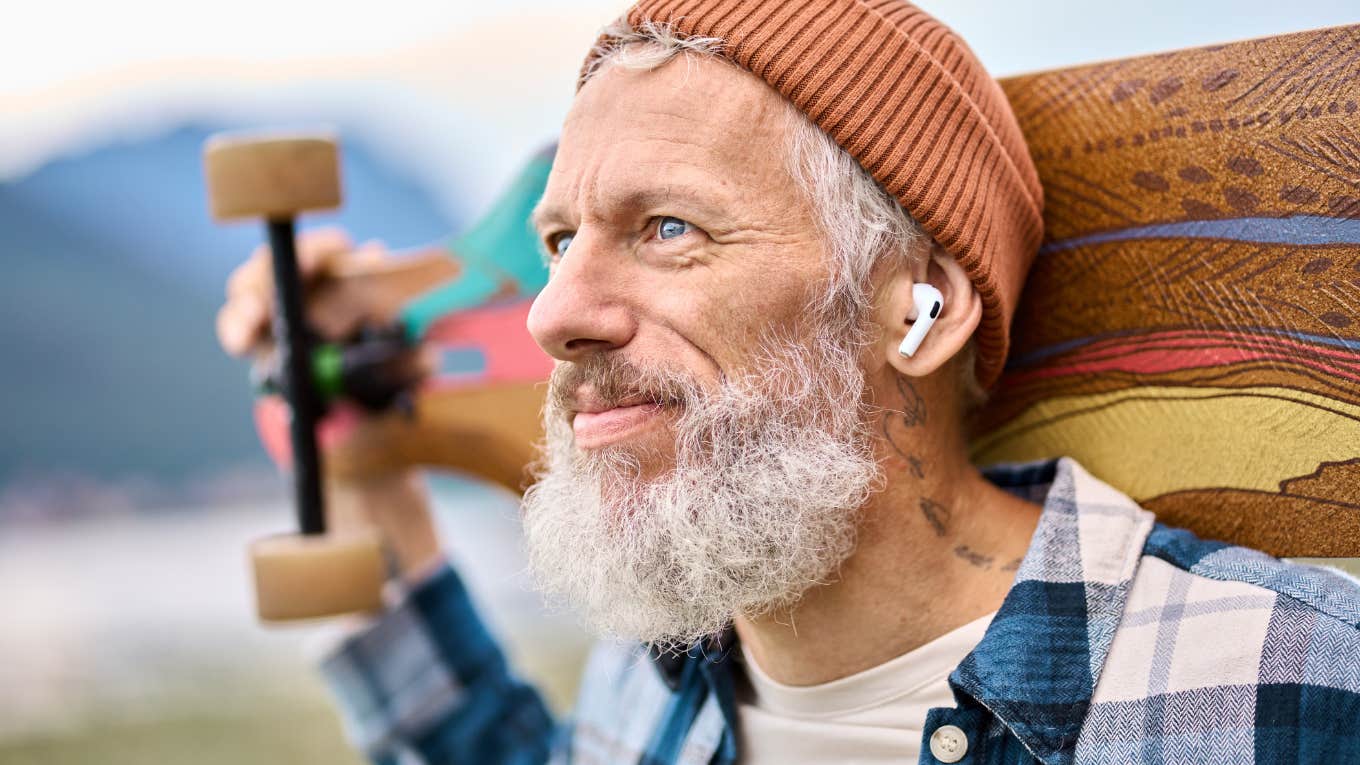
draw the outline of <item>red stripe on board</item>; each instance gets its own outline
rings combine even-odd
[[[532,299],[503,302],[453,313],[435,322],[426,333],[426,340],[440,346],[477,348],[486,360],[486,369],[483,375],[460,375],[447,380],[437,379],[431,382],[436,386],[494,382],[517,382],[547,380],[552,368],[552,359],[536,345],[526,328],[527,315],[532,304]]]

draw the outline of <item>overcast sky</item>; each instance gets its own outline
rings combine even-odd
[[[577,7],[583,18],[601,23],[626,4],[599,0],[499,0],[495,3],[466,0],[385,0],[381,2],[336,2],[332,0],[241,0],[212,4],[167,0],[48,0],[14,4],[7,10],[0,38],[0,82],[5,90],[39,88],[115,66],[207,56],[267,60],[379,52],[438,37],[459,26],[496,17],[532,16]],[[1088,0],[921,0],[920,5],[960,31],[997,75],[1101,59],[1360,21],[1360,4],[1353,0],[1146,0],[1136,3],[1092,2]]]
[[[599,28],[627,5],[619,0],[365,0],[238,0],[214,4],[173,0],[48,0],[10,4],[0,25],[0,181],[22,177],[54,158],[119,141],[139,141],[182,124],[271,124],[317,118],[345,123],[350,137],[365,137],[433,189],[450,189],[450,178],[462,185],[448,205],[483,204],[529,154],[553,138],[570,103],[576,68]],[[922,6],[961,33],[996,76],[1360,21],[1358,0],[1144,0],[1138,4],[1081,0],[919,0]]]

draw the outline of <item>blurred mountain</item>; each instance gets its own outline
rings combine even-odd
[[[227,275],[262,238],[258,225],[215,226],[208,218],[201,174],[200,146],[212,129],[195,126],[142,142],[114,145],[52,163],[19,181],[0,185],[0,430],[0,486],[17,478],[40,481],[46,476],[83,476],[104,480],[138,478],[169,483],[265,460],[252,432],[247,364],[226,357],[215,344],[214,321]],[[339,214],[307,218],[307,225],[343,224],[359,240],[378,236],[396,248],[445,237],[458,224],[435,207],[428,193],[384,167],[359,143],[344,146],[345,207]]]

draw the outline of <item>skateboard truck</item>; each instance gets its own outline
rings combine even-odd
[[[386,569],[381,542],[376,532],[327,533],[316,426],[325,406],[313,377],[312,340],[305,323],[301,282],[296,253],[294,218],[304,211],[337,209],[341,200],[337,143],[329,136],[287,136],[251,134],[220,134],[209,139],[204,148],[205,173],[212,215],[221,222],[257,217],[265,220],[271,250],[276,301],[272,324],[282,391],[291,411],[290,438],[292,447],[294,496],[300,534],[269,536],[250,545],[260,620],[285,621],[380,609]]]

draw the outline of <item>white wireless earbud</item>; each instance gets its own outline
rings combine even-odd
[[[913,299],[917,314],[913,324],[899,347],[899,353],[905,357],[912,357],[919,347],[938,316],[944,301],[942,293],[935,287],[927,283],[917,283],[913,285]]]

